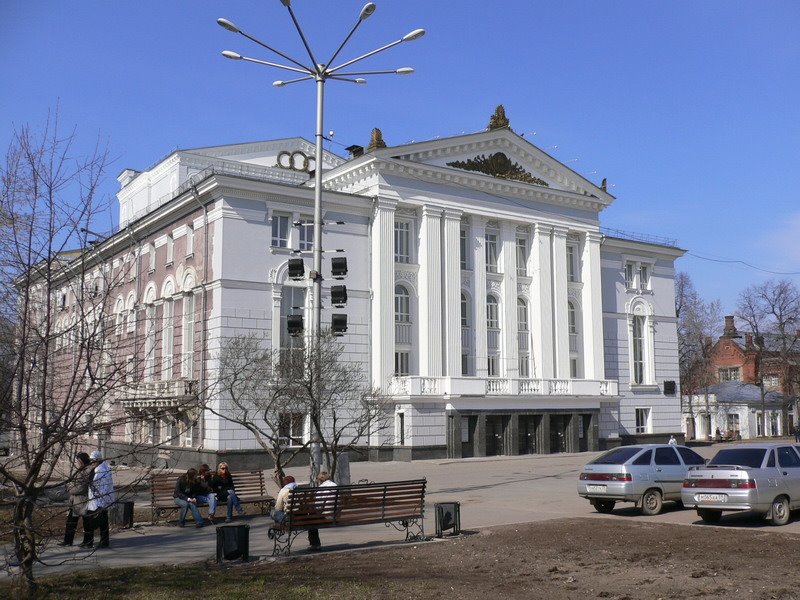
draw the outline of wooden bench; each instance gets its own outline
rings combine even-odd
[[[303,531],[379,523],[383,523],[405,533],[406,541],[424,539],[423,521],[426,479],[414,480],[315,488],[297,487],[291,492],[285,512],[286,516],[282,523],[273,523],[268,532],[269,538],[273,540],[273,554],[289,555],[294,538]]]
[[[274,502],[274,498],[266,492],[264,475],[262,471],[242,471],[230,473],[234,481],[235,491],[241,503],[258,505],[262,514],[266,514]],[[182,474],[156,474],[151,476],[150,490],[151,494],[152,523],[156,521],[172,511],[176,511],[180,508],[174,503],[174,492],[177,480]],[[225,506],[222,502],[220,509],[225,510]],[[205,506],[205,503],[198,503],[198,506]]]

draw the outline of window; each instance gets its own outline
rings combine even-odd
[[[650,285],[649,268],[648,264],[641,264],[639,268],[639,286],[641,290],[648,290]]]
[[[187,225],[186,234],[186,248],[185,253],[187,257],[193,256],[194,250],[194,230],[192,225]]]
[[[127,302],[126,313],[126,332],[130,334],[135,332],[136,318],[135,307],[135,303],[134,296],[131,294],[128,298]]]
[[[645,321],[645,316],[633,316],[632,341],[632,350],[633,384],[643,384],[645,381],[645,361],[644,357],[645,351],[645,341],[644,337]]]
[[[400,263],[411,263],[411,246],[410,242],[411,234],[411,223],[402,221],[396,221],[394,225],[394,246],[395,262]]]
[[[154,244],[148,244],[148,271],[152,273],[155,269],[156,263],[156,252]]]
[[[781,468],[796,468],[800,467],[800,457],[794,449],[790,446],[785,446],[777,448],[778,463]]]
[[[635,432],[638,433],[649,433],[650,427],[650,408],[635,408],[636,427]]]
[[[527,275],[528,244],[527,238],[521,237],[517,237],[516,242],[516,264],[517,274],[523,276]]]
[[[526,378],[530,376],[530,352],[529,333],[528,310],[526,302],[522,299],[518,297],[517,301],[518,347],[518,358],[519,376]]]
[[[395,351],[395,376],[405,376],[409,375],[410,371],[410,353],[407,351]]]
[[[498,235],[495,233],[487,233],[485,235],[485,252],[486,268],[487,272],[494,273],[498,273]]]
[[[675,448],[683,460],[684,464],[688,466],[697,465],[705,465],[705,459],[691,449],[684,447],[680,446]]]
[[[626,288],[630,291],[647,291],[651,289],[651,276],[653,267],[652,263],[639,260],[631,260],[624,263],[624,273]]]
[[[574,305],[572,302],[568,302],[568,326],[570,334],[577,334],[577,323],[576,310]]]
[[[489,377],[494,377],[499,376],[499,360],[500,338],[499,305],[498,300],[493,296],[489,295],[486,300],[487,330],[487,339],[488,361],[487,368]]]
[[[727,416],[727,431],[732,432],[740,432],[740,423],[739,419],[740,415],[737,413],[729,413]]]
[[[174,326],[173,322],[174,310],[174,302],[171,296],[173,292],[172,286],[168,285],[165,290],[164,295],[162,322],[162,380],[170,380],[173,376],[173,362]]]
[[[780,387],[780,379],[778,375],[763,375],[763,383],[765,387],[773,389]]]
[[[740,381],[740,367],[730,367],[728,368],[722,368],[718,369],[718,376],[720,382],[733,381]]]
[[[306,418],[305,413],[293,412],[291,413],[283,413],[279,415],[279,434],[282,444],[293,446],[302,444],[304,440],[304,431]]]
[[[395,321],[407,323],[410,322],[410,295],[406,288],[399,285],[395,287]]]
[[[395,436],[397,441],[397,444],[401,446],[405,444],[405,432],[404,417],[404,413],[401,412],[396,414],[396,419],[395,426],[396,432]]]
[[[469,270],[469,247],[468,230],[464,228],[460,228],[460,268],[463,270]]]
[[[145,359],[145,365],[144,376],[145,380],[152,380],[155,370],[155,351],[156,325],[155,321],[156,317],[156,307],[152,302],[153,298],[145,305],[145,341],[144,345]]]
[[[299,250],[304,251],[310,251],[313,249],[314,237],[314,230],[313,219],[301,219],[299,222]]]
[[[305,315],[304,309],[306,302],[306,289],[300,287],[284,286],[282,290],[280,309],[280,348],[283,350],[290,350],[303,347],[303,336],[301,335],[294,337],[289,335],[288,328],[288,315]]]
[[[461,355],[461,369],[462,375],[471,375],[471,370],[470,368],[471,360],[472,333],[470,325],[470,308],[469,301],[466,295],[462,293],[460,299],[460,311],[462,332]]]
[[[625,280],[627,289],[635,289],[635,273],[634,269],[635,265],[631,262],[625,263]]]
[[[461,296],[460,306],[461,324],[462,327],[469,327],[469,303],[466,295],[462,293]]]
[[[174,240],[172,235],[167,235],[166,242],[166,258],[165,260],[167,266],[173,264],[174,256]]]
[[[641,466],[650,466],[652,459],[652,450],[647,450],[631,462],[632,465]]]
[[[680,462],[679,458],[674,448],[668,447],[655,448],[655,465],[672,465],[679,466]]]
[[[271,222],[272,230],[272,235],[271,246],[278,248],[287,248],[289,244],[289,223],[290,217],[286,215],[273,214]]]
[[[194,294],[190,292],[184,296],[183,303],[182,343],[182,352],[183,358],[181,371],[182,377],[189,378],[193,377],[194,347],[194,326],[195,322],[194,307]]]
[[[487,377],[499,377],[499,356],[495,355],[489,355],[487,362]]]
[[[490,329],[499,329],[499,307],[497,299],[493,296],[487,296],[487,327]]]
[[[578,275],[577,254],[577,246],[569,243],[566,248],[567,256],[567,278],[568,282],[575,282],[579,281]]]

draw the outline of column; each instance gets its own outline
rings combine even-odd
[[[603,323],[600,250],[601,235],[597,232],[590,232],[585,235],[581,262],[582,300],[583,360],[585,379],[605,379],[603,339]]]
[[[552,270],[553,292],[553,339],[554,373],[555,378],[570,378],[569,349],[568,302],[567,277],[567,261],[566,252],[567,228],[554,227],[552,238]]]
[[[442,262],[443,266],[442,281],[444,302],[442,315],[444,334],[443,362],[444,370],[444,375],[452,377],[461,376],[461,332],[460,309],[461,282],[460,257],[460,225],[461,211],[445,209],[443,215]]]
[[[480,217],[473,217],[471,230],[473,243],[474,289],[473,308],[475,340],[475,375],[480,378],[486,378],[488,371],[487,358],[488,354],[487,343],[486,300],[486,272],[485,249],[485,238],[486,220]]]
[[[441,223],[442,209],[425,205],[422,209],[422,215],[420,229],[419,260],[419,296],[418,300],[419,314],[419,375],[437,377],[442,376],[442,300]]]
[[[504,368],[502,372],[505,377],[512,378],[518,378],[518,351],[517,332],[518,328],[517,317],[517,276],[516,253],[516,225],[508,222],[503,222],[501,228],[501,268],[503,275],[503,312],[501,316],[502,330],[502,355]]]
[[[529,317],[532,330],[532,350],[536,376],[545,379],[554,377],[553,345],[552,294],[552,271],[551,258],[552,228],[538,223],[533,230],[532,259],[535,265],[530,295],[531,299],[531,308]]]
[[[394,219],[396,202],[379,198],[374,203],[371,230],[371,285],[373,292],[371,308],[371,335],[372,349],[371,364],[373,385],[385,392],[388,388],[394,367],[394,255],[393,251],[394,229]]]

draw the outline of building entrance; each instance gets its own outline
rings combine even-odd
[[[538,452],[538,446],[537,439],[540,429],[542,419],[542,415],[519,415],[519,454],[534,454]]]
[[[550,453],[567,452],[567,431],[570,420],[570,415],[550,415]]]
[[[508,453],[504,443],[504,435],[509,418],[501,415],[486,415],[486,456],[504,455]]]

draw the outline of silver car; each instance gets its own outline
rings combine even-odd
[[[800,508],[800,455],[797,448],[788,443],[766,443],[733,446],[721,449],[705,466],[690,469],[683,484],[682,499],[686,507],[695,508],[702,521],[713,523],[719,521],[723,511],[754,511],[761,514],[774,525],[783,525],[789,522],[791,510]]]
[[[665,500],[681,501],[681,488],[689,466],[705,464],[705,460],[698,454],[685,446],[662,444],[646,444],[633,446],[623,446],[610,450],[584,466],[578,480],[577,489],[580,496],[588,499],[598,512],[611,513],[617,502],[633,502],[639,505],[643,514],[654,515],[659,513]]]

